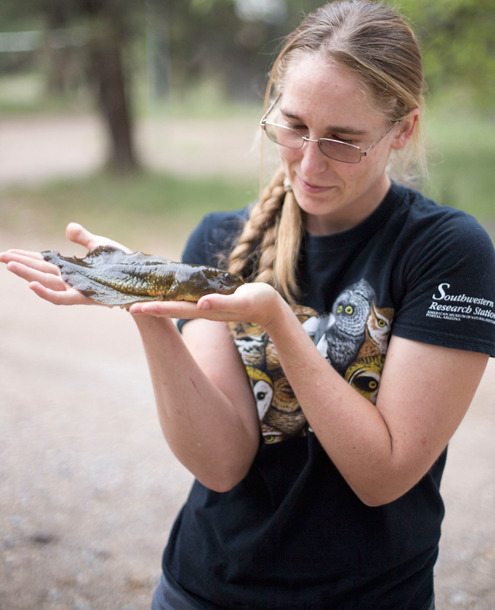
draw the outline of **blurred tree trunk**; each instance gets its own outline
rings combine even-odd
[[[89,53],[91,78],[96,88],[99,108],[107,128],[111,145],[108,163],[110,168],[119,172],[126,173],[137,170],[139,165],[136,157],[132,126],[130,96],[124,67],[123,50],[125,45],[115,33],[108,35],[104,34],[91,37]]]
[[[110,169],[123,173],[130,173],[139,169],[134,140],[129,75],[126,70],[125,54],[129,41],[126,20],[129,16],[129,7],[117,0],[84,0],[83,4],[91,29],[88,46],[90,78],[96,90],[98,106],[108,130],[110,145],[108,164]]]
[[[50,44],[53,32],[67,26],[67,17],[62,5],[58,2],[52,1],[51,2],[45,1],[44,3],[45,17],[48,29],[48,35],[45,52],[47,56],[47,89],[49,93],[56,94],[65,94],[65,64],[67,53],[63,53],[58,49],[54,49]]]

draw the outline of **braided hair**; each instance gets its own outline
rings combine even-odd
[[[286,188],[284,170],[278,170],[269,185],[265,188],[259,201],[254,207],[236,245],[231,253],[228,267],[230,272],[238,275],[249,281],[259,281],[271,284],[291,303],[298,295],[296,271],[302,233],[301,212],[291,191]]]

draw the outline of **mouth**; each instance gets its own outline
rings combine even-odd
[[[306,181],[299,176],[298,175],[298,180],[301,186],[306,192],[315,194],[325,192],[326,192],[334,187],[328,186],[323,186],[315,184],[310,183]]]

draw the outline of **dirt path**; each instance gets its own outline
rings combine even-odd
[[[0,267],[0,610],[147,610],[159,573],[161,552],[172,522],[187,493],[192,478],[171,455],[160,434],[149,379],[138,335],[126,311],[91,308],[56,308],[35,298],[22,282]],[[495,363],[490,365],[473,405],[452,443],[443,486],[447,510],[441,554],[437,568],[437,610],[493,610],[495,606],[495,397],[492,389],[495,376]],[[61,247],[35,236],[13,236],[0,232],[0,250],[15,246],[32,248]],[[36,132],[67,144],[75,134],[91,130],[51,125],[49,130],[31,125],[31,146]],[[48,145],[42,137],[37,152]],[[46,165],[56,167],[54,158]]]
[[[136,139],[139,156],[148,168],[193,175],[214,174],[238,176],[257,176],[259,165],[258,129],[256,120],[225,119],[221,121],[201,121],[192,119],[176,121],[162,117],[141,121],[136,128]],[[49,178],[72,177],[96,170],[104,162],[106,154],[106,137],[100,122],[96,116],[57,116],[41,117],[17,117],[0,118],[0,184],[38,182]]]

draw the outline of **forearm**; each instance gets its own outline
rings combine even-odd
[[[244,477],[258,448],[259,432],[249,418],[243,417],[243,411],[208,378],[191,354],[171,319],[137,315],[135,319],[143,341],[154,390],[159,419],[164,436],[178,459],[205,485],[217,491],[224,491],[230,488]]]
[[[311,426],[325,450],[348,483],[363,501],[371,504],[380,503],[382,499],[400,495],[414,482],[406,480],[398,454],[394,453],[394,441],[392,433],[380,411],[346,382],[329,364],[316,348],[308,335],[293,315],[289,307],[282,305],[267,329],[276,348],[284,371]]]

